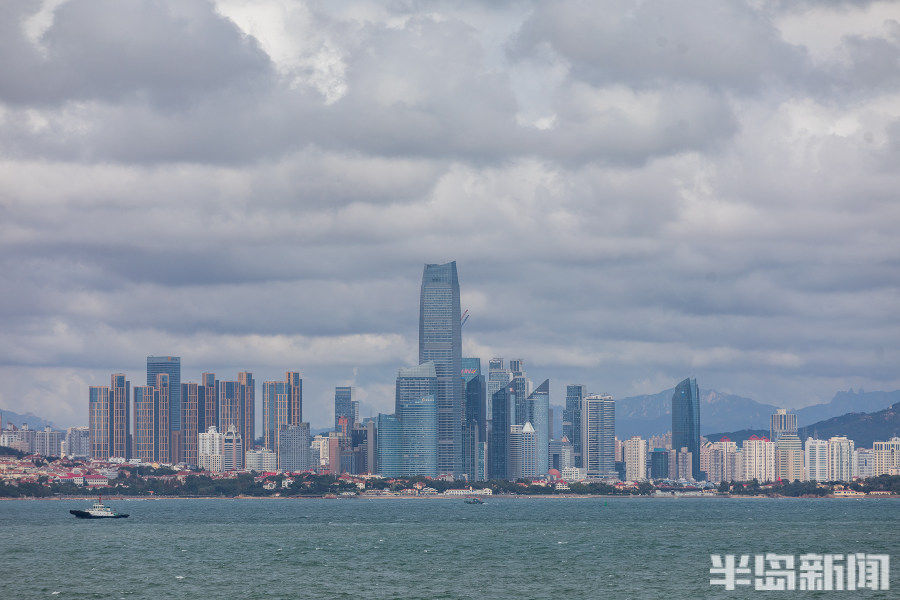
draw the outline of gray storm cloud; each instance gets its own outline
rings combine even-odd
[[[180,354],[186,382],[211,369],[224,377],[249,368],[260,382],[299,368],[305,376],[305,416],[316,425],[330,422],[332,386],[353,380],[370,410],[389,409],[395,368],[414,362],[420,264],[455,259],[459,265],[463,304],[473,313],[463,332],[466,354],[521,356],[535,378],[551,377],[554,404],[562,402],[563,384],[577,382],[620,396],[657,391],[691,374],[705,386],[793,407],[827,399],[837,389],[900,387],[900,245],[896,233],[900,220],[900,16],[895,2],[561,2],[557,3],[379,2],[8,0],[0,10],[0,407],[38,413],[63,425],[86,422],[86,387],[119,370],[140,382],[146,354]]]

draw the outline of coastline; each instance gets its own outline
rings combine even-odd
[[[756,500],[861,500],[900,499],[900,495],[889,495],[854,497],[844,497],[831,495],[802,497],[788,496],[713,495],[697,496],[679,496],[671,495],[657,496],[582,494],[533,495],[509,494],[498,494],[490,496],[477,496],[484,500],[516,500],[531,499],[550,500],[631,499],[677,500],[692,499],[729,500],[749,499]],[[433,500],[456,501],[462,500],[465,496],[426,495],[418,496],[408,495],[388,496],[357,496],[330,498],[323,496],[254,496],[247,495],[229,496],[130,496],[104,495],[103,497],[111,501],[133,500],[148,501],[173,500],[261,500],[280,501],[341,500],[346,501],[375,500]],[[0,501],[28,501],[43,500],[66,501],[93,501],[97,495],[75,495],[71,496],[0,498]]]

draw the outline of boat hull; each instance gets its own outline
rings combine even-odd
[[[102,516],[94,515],[87,511],[73,509],[68,512],[78,518],[85,519],[108,519],[127,518],[129,514],[122,514],[106,515]]]

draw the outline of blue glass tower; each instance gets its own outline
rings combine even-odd
[[[486,409],[486,384],[485,377],[481,373],[481,362],[479,358],[462,358],[462,378],[464,387],[465,409],[462,436],[463,471],[471,481],[483,479],[483,468],[480,475],[478,468],[478,454],[479,444],[487,440],[486,421],[485,417]]]
[[[460,473],[462,464],[461,437],[463,413],[463,390],[460,380],[462,353],[460,295],[456,261],[443,264],[426,264],[423,273],[420,298],[419,331],[419,364],[433,361],[437,377],[437,391],[435,395],[438,414],[438,472],[447,474]]]
[[[700,480],[700,418],[699,413],[700,397],[698,385],[696,379],[688,378],[679,383],[676,387],[672,399],[672,447],[677,452],[684,447],[692,453],[691,470],[694,480]]]
[[[437,389],[437,378],[435,364],[429,361],[415,367],[399,369],[396,382],[395,413],[401,425],[401,472],[405,475],[420,475],[433,476],[437,475],[438,429],[438,413],[435,397]]]
[[[346,386],[339,386],[335,388],[334,401],[334,427],[335,431],[340,431],[339,423],[340,417],[344,416],[348,419],[348,423],[351,428],[355,420],[355,417],[353,408],[352,387]]]
[[[399,420],[393,414],[379,414],[377,418],[377,469],[380,474],[386,477],[396,477],[401,475],[401,429]]]
[[[512,419],[514,408],[511,401],[510,385],[508,384],[496,391],[492,397],[492,415],[490,440],[489,444],[490,464],[490,471],[489,476],[494,479],[506,479],[510,476],[509,463],[509,449],[510,429],[513,424]]]
[[[157,374],[163,373],[168,374],[171,423],[171,429],[178,432],[181,428],[181,422],[180,418],[181,412],[181,358],[173,356],[148,356],[146,364],[147,386],[157,386]]]
[[[574,385],[567,385],[566,400],[563,418],[563,435],[569,439],[573,446],[575,466],[580,468],[583,466],[582,461],[582,451],[581,414],[582,402],[586,395],[585,385],[576,384]]]
[[[549,469],[549,441],[550,421],[549,417],[550,407],[549,379],[545,379],[527,398],[528,420],[534,429],[535,447],[535,473],[539,476],[546,474]]]

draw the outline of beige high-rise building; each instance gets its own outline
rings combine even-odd
[[[198,434],[198,457],[199,467],[204,470],[212,472],[222,472],[224,468],[224,434],[218,432],[216,426],[210,426],[207,431]]]
[[[828,459],[828,442],[824,440],[820,440],[813,438],[808,438],[805,443],[804,456],[806,479],[810,481],[827,481],[829,476]]]
[[[638,436],[634,436],[624,442],[624,446],[623,450],[627,481],[642,481],[646,480],[647,466],[647,445],[645,440]]]
[[[894,437],[887,441],[877,441],[873,443],[874,461],[874,476],[885,475],[900,475],[900,437]]]
[[[775,443],[776,449],[776,460],[777,478],[784,482],[791,482],[804,479],[804,465],[802,444],[800,438],[794,433],[782,433]]]

